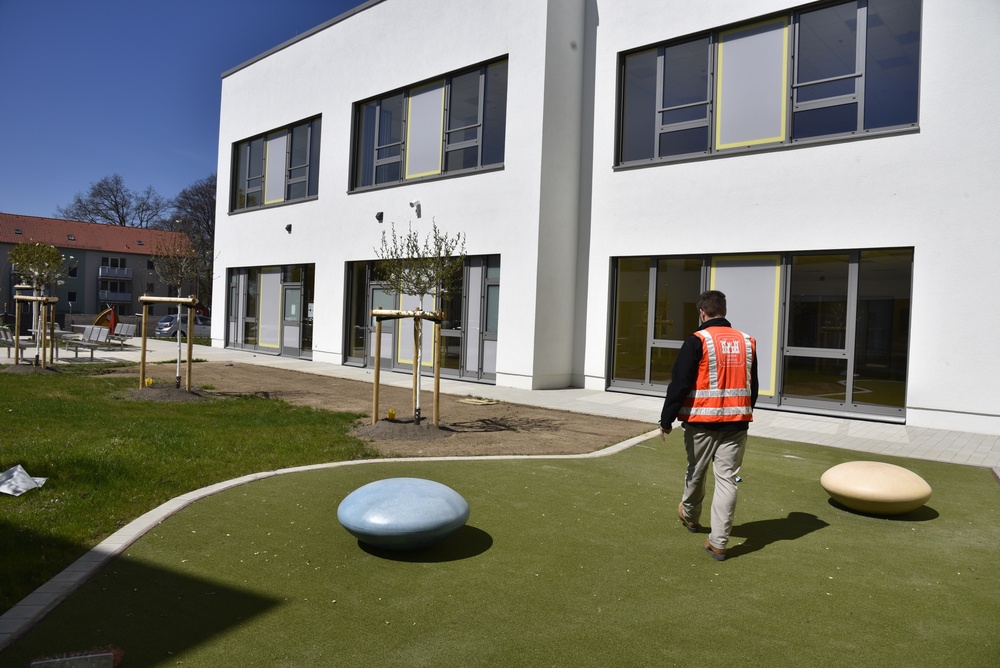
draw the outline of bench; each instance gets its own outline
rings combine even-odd
[[[107,328],[98,326],[89,326],[84,329],[81,338],[67,340],[67,349],[72,348],[74,351],[74,358],[78,358],[80,349],[89,349],[91,362],[94,358],[94,351],[100,347],[108,345],[109,330]]]
[[[123,350],[125,343],[135,336],[136,326],[135,324],[127,323],[118,323],[113,333],[108,335],[109,342],[119,342]]]
[[[15,337],[7,327],[0,327],[0,345],[6,346],[7,352],[7,357],[10,358],[11,354],[10,352],[12,347],[17,346],[22,350],[26,348],[30,344],[30,340],[22,340],[21,337]]]

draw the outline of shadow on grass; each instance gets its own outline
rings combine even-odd
[[[906,513],[894,515],[888,515],[862,512],[848,507],[832,499],[828,500],[829,505],[839,510],[860,516],[883,520],[893,521],[918,522],[931,521],[936,519],[941,516],[937,511],[932,508],[925,505],[912,511]]]
[[[788,517],[750,522],[734,526],[730,535],[747,539],[742,544],[731,547],[727,552],[727,560],[755,552],[777,542],[795,540],[828,526],[829,524],[810,513],[796,512],[789,512]]]
[[[280,601],[205,579],[157,567],[120,555],[88,578],[74,595],[61,603],[37,624],[41,632],[22,638],[16,629],[8,644],[0,644],[5,660],[32,659],[86,650],[92,647],[110,645],[121,648],[135,665],[149,665],[198,646],[279,605]],[[34,559],[66,559],[69,554],[80,555],[88,551],[84,546],[39,532],[26,532],[4,527],[4,535],[13,539],[14,544],[31,544],[35,552]]]
[[[410,551],[396,551],[377,548],[358,541],[359,547],[369,554],[389,560],[412,563],[437,563],[461,560],[477,556],[492,548],[493,540],[489,533],[480,529],[466,525],[440,543],[421,549]]]

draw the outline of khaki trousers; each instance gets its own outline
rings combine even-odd
[[[684,440],[688,463],[682,500],[686,517],[693,522],[699,522],[705,493],[705,481],[708,468],[711,462],[715,479],[715,487],[711,507],[711,530],[708,541],[716,548],[725,550],[731,530],[737,499],[737,477],[741,468],[747,439],[747,430],[727,431],[707,430],[690,423],[684,423]]]

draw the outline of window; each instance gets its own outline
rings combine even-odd
[[[415,179],[502,165],[504,158],[507,86],[507,59],[466,70],[359,103],[355,107],[353,189],[365,188]]]
[[[230,210],[237,211],[262,207],[315,197],[318,192],[320,137],[320,117],[309,120],[237,143],[234,147]]]
[[[101,264],[102,267],[120,268],[126,268],[126,257],[102,257]]]
[[[67,294],[67,301],[71,304],[77,302],[77,293],[74,291],[69,291]]]
[[[870,249],[681,257],[622,257],[613,260],[612,321],[608,370],[611,389],[659,393],[670,383],[673,364],[684,341],[699,325],[695,304],[702,289],[721,289],[729,298],[729,316],[736,327],[756,337],[761,401],[777,406],[897,417],[905,415],[913,248],[878,248]]]
[[[617,163],[622,165],[685,158],[751,148],[774,147],[815,139],[846,138],[867,133],[916,127],[918,119],[920,22],[921,0],[855,0],[801,10],[705,34],[690,36],[622,56]]]
[[[77,278],[78,276],[78,267],[76,266],[70,266],[67,271],[68,277],[73,278]]]

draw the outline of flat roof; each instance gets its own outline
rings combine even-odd
[[[317,33],[343,21],[373,6],[381,3],[386,0],[367,0],[367,1],[329,20],[286,41],[223,73],[220,78],[225,78],[265,58]]]

